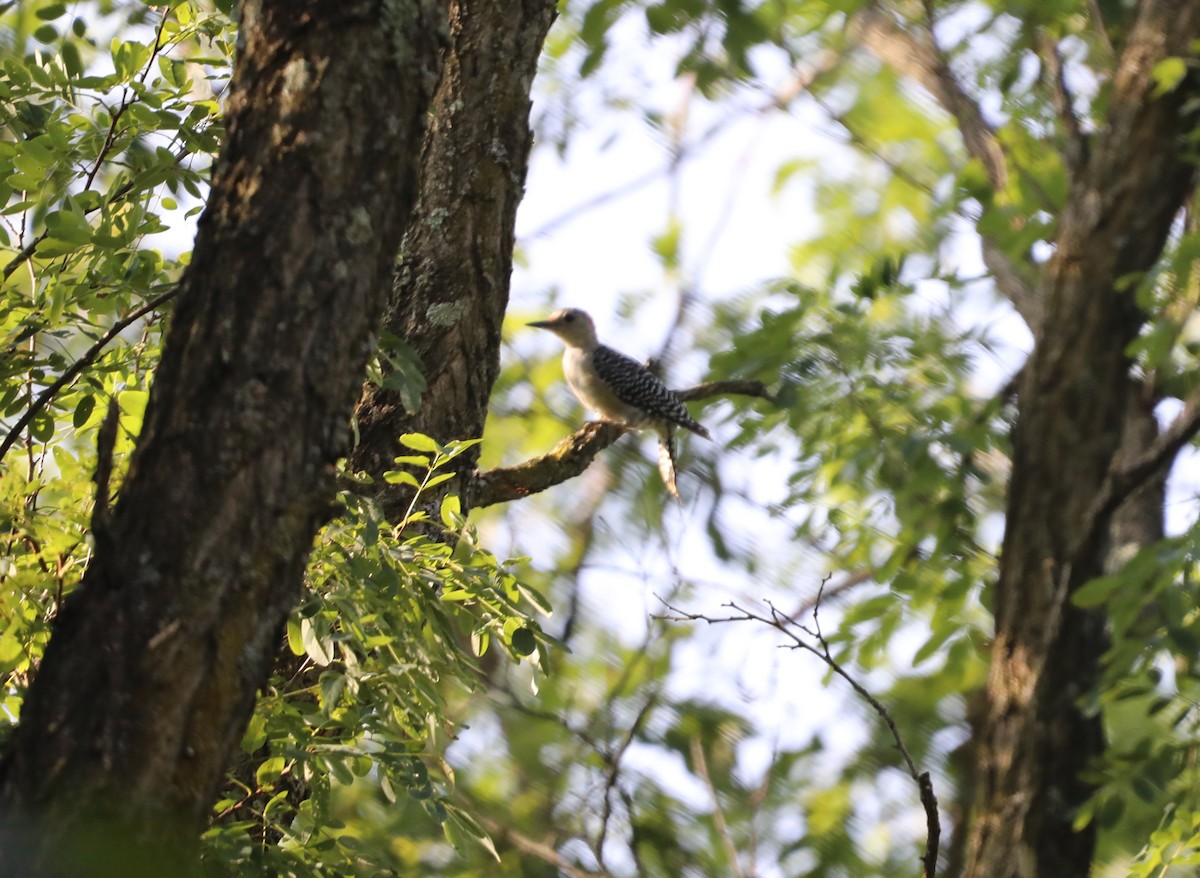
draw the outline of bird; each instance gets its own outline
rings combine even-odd
[[[644,365],[624,354],[599,342],[593,320],[585,311],[575,308],[563,308],[554,312],[548,319],[530,322],[529,326],[547,330],[558,336],[566,345],[563,357],[563,371],[569,387],[584,406],[596,412],[602,420],[635,430],[654,430],[659,440],[658,459],[659,470],[668,493],[677,500],[681,499],[676,482],[675,426],[682,427],[706,439],[712,439],[707,429],[691,417],[681,399]]]

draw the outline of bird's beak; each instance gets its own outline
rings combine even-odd
[[[556,325],[556,322],[552,320],[543,320],[541,321],[536,321],[528,322],[527,326],[539,328],[550,329]]]

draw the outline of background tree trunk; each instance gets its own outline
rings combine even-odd
[[[1195,120],[1184,106],[1197,92],[1191,77],[1169,94],[1155,97],[1154,65],[1166,57],[1187,55],[1200,30],[1200,3],[1154,0],[1142,5],[1122,51],[1110,89],[1108,119],[1073,181],[1042,291],[1045,315],[1019,390],[1019,412],[1013,436],[1013,467],[1000,572],[994,595],[995,633],[988,687],[988,705],[978,769],[980,791],[971,833],[967,874],[975,878],[1087,876],[1091,868],[1095,830],[1073,831],[1074,814],[1093,791],[1079,776],[1104,749],[1100,717],[1085,711],[1079,700],[1094,687],[1107,638],[1104,612],[1077,608],[1069,601],[1074,590],[1103,572],[1110,547],[1111,514],[1095,507],[1124,445],[1138,447],[1147,437],[1127,349],[1145,320],[1135,301],[1136,281],[1160,256],[1170,225],[1192,190],[1195,167],[1182,148]]]
[[[414,201],[418,149],[439,67],[446,10],[437,2],[399,4],[374,0],[243,3],[241,49],[228,108],[228,137],[168,338],[140,440],[111,522],[96,531],[96,551],[83,583],[63,609],[0,771],[0,874],[77,874],[81,856],[89,874],[182,874],[194,860],[194,844],[276,651],[284,621],[296,598],[314,532],[330,513],[336,460],[346,451],[347,421],[381,312],[401,233]]]

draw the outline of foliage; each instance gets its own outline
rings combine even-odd
[[[216,871],[236,871],[252,866],[268,874],[366,873],[406,867],[403,849],[378,836],[363,840],[364,828],[336,819],[339,799],[351,796],[395,804],[401,798],[425,811],[456,848],[473,838],[491,846],[483,829],[453,798],[454,772],[442,757],[466,698],[481,689],[477,661],[486,658],[493,643],[514,661],[528,660],[545,668],[553,644],[528,611],[549,611],[542,597],[514,578],[511,562],[502,563],[481,547],[460,514],[457,496],[444,497],[438,529],[454,539],[419,534],[417,525],[429,525],[427,513],[416,511],[394,525],[385,521],[373,503],[348,491],[341,496],[346,510],[321,535],[309,567],[309,595],[287,626],[288,651],[257,707],[243,741],[246,761],[225,797],[216,804],[209,856]],[[444,447],[415,433],[402,439],[416,453],[396,459],[404,467],[388,474],[388,481],[411,480],[426,491],[450,473],[437,471],[476,443],[463,442]],[[298,787],[307,794],[301,803],[290,797]]]
[[[10,722],[18,715],[23,691],[46,643],[48,622],[87,564],[96,434],[112,400],[120,417],[113,455],[120,465],[140,427],[166,312],[164,300],[188,258],[164,233],[198,213],[207,190],[207,170],[223,137],[217,93],[227,80],[235,33],[227,14],[198,3],[177,3],[162,17],[141,3],[103,4],[76,12],[57,2],[9,4],[3,12],[3,75],[0,79],[0,257],[4,278],[0,317],[5,355],[0,360],[6,458],[0,477],[0,525],[6,535],[0,594],[0,671],[5,675],[4,706]],[[98,342],[115,328],[124,330],[102,346]]]

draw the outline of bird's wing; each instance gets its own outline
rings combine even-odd
[[[707,437],[707,430],[693,419],[680,399],[656,376],[648,368],[629,357],[607,346],[599,345],[593,353],[593,364],[598,375],[622,402],[639,410],[667,420]]]

